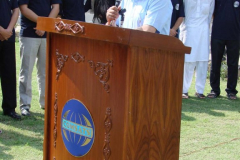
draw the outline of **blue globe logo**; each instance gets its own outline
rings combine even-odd
[[[79,101],[74,99],[72,99],[67,102],[64,107],[62,112],[61,121],[61,131],[64,144],[70,154],[76,157],[81,157],[87,154],[90,150],[94,142],[95,134],[95,129],[93,121],[91,116],[89,112],[85,106]]]

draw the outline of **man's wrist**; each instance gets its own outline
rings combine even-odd
[[[12,31],[14,29],[11,27],[9,27],[6,29]]]

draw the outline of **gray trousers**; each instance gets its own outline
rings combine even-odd
[[[20,108],[23,108],[30,109],[32,97],[32,73],[35,62],[36,62],[37,72],[38,85],[39,93],[39,100],[40,106],[41,108],[45,108],[45,80],[46,76],[45,72],[46,68],[46,38],[36,38],[20,37],[20,48],[21,66],[19,80],[19,84],[20,104]]]

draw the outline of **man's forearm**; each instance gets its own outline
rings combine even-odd
[[[183,17],[179,17],[176,22],[172,28],[172,29],[177,30],[183,21]]]
[[[60,9],[59,8],[59,4],[53,4],[52,7],[52,9],[49,15],[49,17],[54,18],[56,18],[58,16]]]
[[[33,12],[33,11],[29,9],[27,5],[21,5],[20,8],[21,14],[22,14],[27,18],[32,21],[36,23],[37,21],[38,15]]]
[[[156,28],[152,26],[148,25],[144,25],[136,29],[139,30],[148,32],[155,33],[156,32]]]
[[[13,11],[13,12],[10,23],[9,22],[8,28],[9,30],[13,30],[14,27],[18,19],[19,13],[19,9],[17,8],[16,7]]]

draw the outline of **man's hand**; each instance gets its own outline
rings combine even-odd
[[[176,30],[172,29],[170,29],[170,34],[168,35],[175,37],[178,33],[177,34]]]
[[[45,33],[45,31],[37,30],[35,29],[37,28],[33,28],[37,31],[34,32],[39,36],[42,37]]]
[[[111,7],[107,10],[106,17],[107,21],[106,25],[113,25],[111,24],[113,20],[115,22],[119,16],[119,12],[121,9],[121,7],[111,6],[113,7]]]
[[[1,34],[0,35],[0,41],[4,41],[5,40]]]
[[[3,36],[4,40],[8,40],[12,35],[13,34],[12,30],[8,29],[1,28],[1,33],[0,31],[2,38]]]

